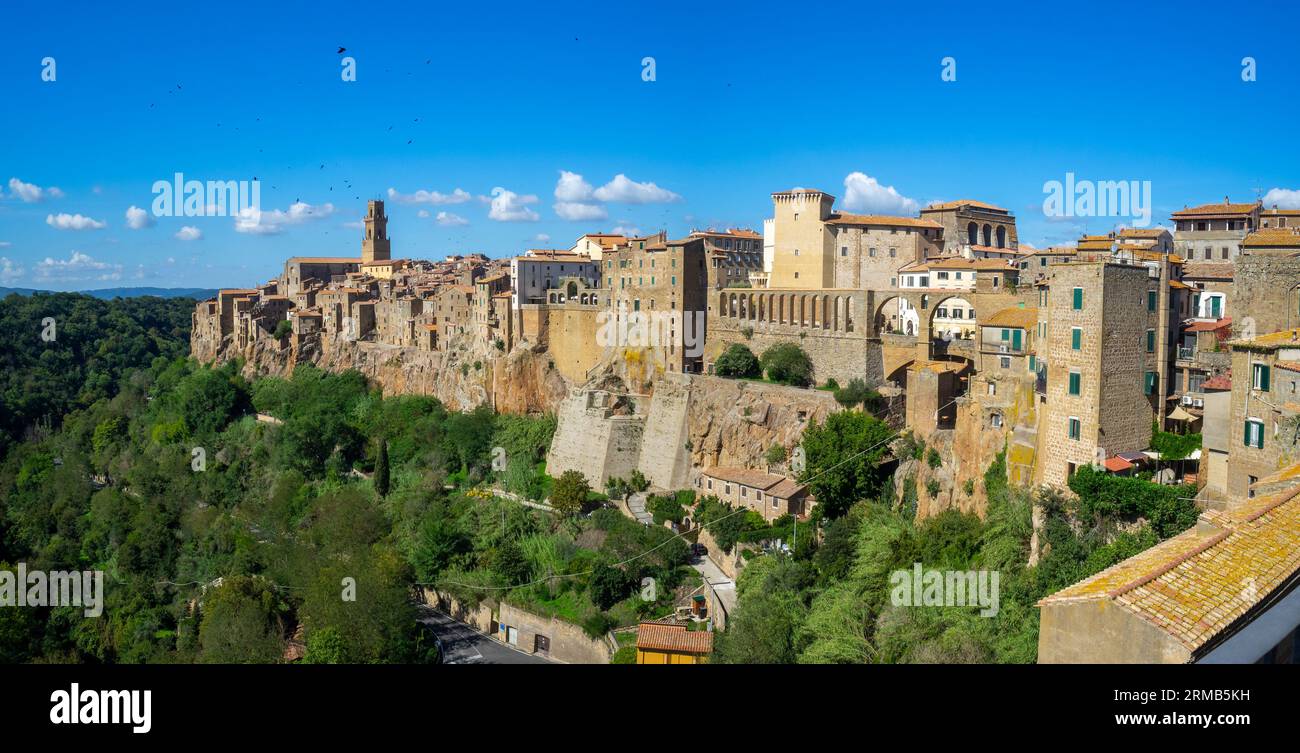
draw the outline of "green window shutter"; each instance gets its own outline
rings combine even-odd
[[[1246,446],[1251,446],[1251,422],[1247,420],[1244,424],[1244,428],[1243,443]]]
[[[1270,390],[1270,374],[1271,370],[1270,367],[1265,365],[1261,367],[1261,391],[1266,392]]]
[[[1036,356],[1031,354],[1028,360],[1028,368],[1030,372],[1036,372]]]
[[[1068,382],[1069,388],[1069,394],[1074,395],[1079,395],[1081,392],[1081,375],[1078,373],[1070,373]]]
[[[1155,312],[1157,305],[1157,295],[1156,291],[1148,291],[1147,296],[1147,303],[1148,311]]]
[[[1001,340],[1005,342],[1009,339],[1009,329],[1001,329]]]
[[[1013,349],[1020,350],[1022,346],[1022,331],[1018,329],[1013,331],[1012,342]]]
[[[1082,310],[1083,306],[1083,289],[1078,287],[1073,289],[1073,310]]]
[[[1077,328],[1072,330],[1072,350],[1081,350],[1081,330]]]
[[[1155,349],[1155,330],[1148,330],[1146,333],[1146,349],[1148,353],[1154,353]]]

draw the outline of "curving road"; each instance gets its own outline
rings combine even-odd
[[[439,611],[429,607],[420,605],[420,621],[431,626],[440,640],[444,652],[443,663],[448,664],[551,664],[555,662],[508,647]]]

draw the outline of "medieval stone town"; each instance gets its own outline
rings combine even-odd
[[[804,428],[843,408],[825,388],[861,381],[882,395],[889,423],[939,451],[942,464],[910,463],[918,485],[938,492],[917,499],[918,520],[950,508],[983,515],[985,470],[1003,452],[1009,484],[1061,488],[1084,465],[1118,476],[1146,474],[1158,483],[1194,483],[1200,522],[1176,536],[1043,600],[1039,662],[1187,662],[1233,646],[1300,571],[1300,397],[1300,212],[1227,198],[1184,208],[1167,219],[1173,230],[1124,228],[1061,247],[1033,248],[1019,241],[1012,211],[973,199],[931,204],[914,216],[857,215],[839,211],[834,195],[799,188],[771,194],[771,216],[760,229],[701,230],[680,238],[586,233],[566,248],[524,250],[508,260],[471,254],[435,260],[402,258],[401,239],[390,239],[383,201],[369,200],[359,256],[294,257],[285,261],[282,275],[252,289],[224,289],[193,312],[192,354],[206,363],[240,360],[248,373],[282,375],[307,362],[331,370],[358,369],[387,393],[427,393],[460,410],[486,404],[500,412],[557,414],[558,426],[547,461],[548,473],[579,470],[595,488],[638,471],[656,492],[698,488],[771,518],[788,513],[804,519],[816,504],[794,463],[768,461],[771,445],[795,451]],[[737,344],[757,354],[781,343],[795,343],[812,361],[814,386],[803,388],[714,375],[720,356]],[[1156,431],[1201,434],[1202,446],[1180,463],[1162,462],[1150,444]],[[1252,572],[1251,588],[1225,597],[1223,575]],[[714,560],[720,579],[733,578],[744,563],[734,558]],[[725,616],[728,592],[720,587],[714,613]],[[1219,605],[1206,617],[1195,609],[1206,598]],[[660,636],[669,653],[679,637]]]

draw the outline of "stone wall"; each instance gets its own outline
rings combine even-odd
[[[1234,261],[1233,309],[1229,314],[1233,319],[1234,333],[1246,337],[1265,334],[1300,326],[1300,306],[1295,288],[1300,282],[1300,257],[1268,256],[1243,253]]]
[[[656,383],[645,424],[637,466],[653,486],[664,489],[679,489],[689,486],[691,461],[688,436],[691,399],[691,377],[679,374],[667,374]]]
[[[492,635],[494,627],[493,611],[491,605],[485,602],[475,606],[471,606],[458,600],[448,593],[429,588],[420,588],[420,594],[422,603],[446,613],[454,619],[467,625],[485,634]]]
[[[581,627],[558,619],[539,616],[505,603],[501,603],[499,611],[499,621],[498,638],[506,642],[507,628],[512,627],[517,630],[517,641],[513,646],[529,653],[536,653],[557,661],[573,664],[608,664],[612,655],[609,645],[603,640],[590,638]],[[538,651],[537,639],[539,635],[549,639],[549,651]]]
[[[638,465],[645,420],[644,415],[634,414],[617,415],[612,411],[619,396],[607,392],[573,389],[559,406],[557,413],[557,427],[547,458],[547,472],[555,478],[568,470],[578,470],[594,488],[601,489],[610,477],[627,479]]]
[[[598,488],[611,476],[627,478],[633,469],[640,469],[656,489],[690,489],[697,469],[717,465],[765,469],[765,455],[774,443],[789,451],[797,444],[807,424],[820,422],[841,408],[830,392],[701,375],[666,375],[655,383],[654,396],[633,396],[637,415],[617,415],[610,409],[621,396],[596,390],[574,389],[557,410],[558,425],[548,458],[548,474],[555,476],[570,468],[581,472]]]

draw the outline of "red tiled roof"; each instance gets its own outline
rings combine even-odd
[[[1102,465],[1110,472],[1121,472],[1133,468],[1133,464],[1126,460],[1117,456],[1107,458]]]
[[[1184,330],[1186,332],[1192,332],[1215,331],[1230,326],[1232,320],[1230,316],[1213,321],[1199,321],[1187,326]]]
[[[1255,203],[1230,203],[1226,202],[1220,203],[1207,204],[1196,207],[1183,209],[1172,213],[1173,217],[1212,216],[1249,214],[1259,205]]]
[[[1210,378],[1204,381],[1202,385],[1202,390],[1218,390],[1229,391],[1233,388],[1230,374],[1222,374]]]
[[[655,622],[641,622],[638,627],[636,647],[642,649],[701,654],[711,653],[714,633],[707,631],[688,631],[685,624],[671,624]]]

